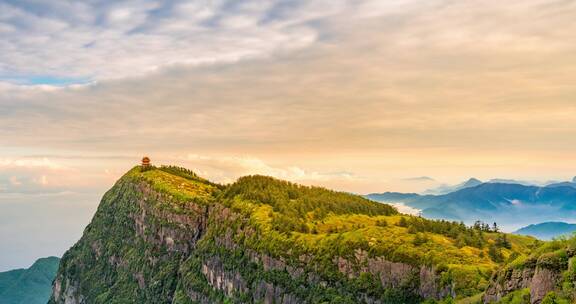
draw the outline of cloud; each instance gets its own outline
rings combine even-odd
[[[419,177],[412,177],[403,179],[404,181],[421,182],[436,182],[433,178],[426,176],[423,176]]]
[[[524,203],[520,200],[513,199],[515,200],[510,200],[510,203],[515,206],[522,206],[523,204]]]
[[[46,158],[18,158],[14,159],[0,158],[0,195],[19,193],[24,194],[57,193],[67,190],[62,180],[66,180],[65,175],[69,175],[71,169],[60,164],[52,161]],[[50,177],[55,177],[55,182],[50,182]],[[0,202],[3,200],[0,196]]]
[[[68,168],[56,162],[52,161],[47,158],[0,158],[0,170],[3,170],[7,168],[25,168],[29,169],[34,168],[41,168],[53,170],[64,170]]]
[[[0,59],[2,69],[26,61],[26,68],[50,71],[45,65],[60,66],[60,60],[77,62],[58,69],[69,77],[84,77],[82,70],[97,70],[103,80],[109,72],[124,78],[56,89],[50,86],[30,87],[0,83],[0,142],[9,147],[52,156],[64,151],[84,157],[92,155],[143,155],[164,158],[193,152],[202,155],[251,155],[289,173],[275,172],[296,177],[299,171],[289,172],[292,163],[308,172],[353,172],[367,178],[358,191],[378,190],[376,183],[385,180],[397,182],[398,177],[432,175],[454,182],[471,175],[489,178],[513,171],[520,175],[567,175],[576,168],[566,166],[576,145],[574,139],[576,107],[572,100],[576,41],[571,34],[576,29],[571,4],[539,0],[517,2],[453,1],[337,1],[307,1],[173,2],[167,5],[136,2],[85,4],[2,2],[11,9],[2,10],[3,25],[16,31],[38,32],[60,30],[63,25],[52,20],[78,25],[58,32],[66,36],[85,28],[87,37],[106,40],[110,32],[118,33],[117,53],[109,56],[97,43],[86,42],[87,51],[76,46],[58,52],[58,60],[43,59],[41,64],[31,64],[25,47],[14,54],[0,52],[0,56],[21,56],[23,61]],[[187,48],[197,44],[202,48],[222,43],[225,48],[204,54],[228,54],[228,49],[249,48],[264,41],[267,47],[279,47],[239,61],[217,61],[197,66],[179,60],[197,51]],[[160,61],[175,58],[179,62],[151,64],[159,67],[154,73],[142,72],[148,63],[139,60],[140,56],[150,56]],[[309,37],[306,43],[292,49],[282,46],[284,42]],[[121,172],[120,159],[104,169]],[[10,17],[20,14],[37,16],[20,22]],[[161,51],[163,47],[186,55],[175,57]],[[95,160],[87,165],[110,164],[112,160]],[[21,41],[9,35],[3,46]],[[31,40],[29,50],[44,52]],[[126,51],[123,41],[129,46],[138,48]],[[246,42],[242,39],[255,39],[254,44]],[[87,29],[99,28],[98,34]]]
[[[9,183],[13,186],[18,186],[22,185],[22,182],[18,179],[19,178],[15,176],[11,176],[9,179]]]
[[[45,157],[40,158],[32,157],[21,157],[17,158],[0,158],[0,170],[3,170],[11,168],[16,168],[35,169],[35,168],[51,170],[67,170],[67,167],[57,162],[55,162]]]
[[[233,182],[236,178],[247,175],[265,175],[296,182],[300,182],[321,184],[330,181],[353,181],[359,179],[353,173],[347,172],[319,172],[306,170],[297,166],[278,167],[270,165],[260,159],[253,157],[233,157],[229,156],[219,157],[212,157],[193,154],[188,154],[184,159],[187,163],[198,170],[198,173],[207,177],[212,178],[225,183]]]
[[[396,208],[400,213],[412,215],[419,216],[422,214],[422,211],[419,209],[414,208],[403,204],[404,203],[387,203],[389,204]]]
[[[86,158],[57,157],[52,155],[59,160],[57,161],[47,157],[20,157],[0,158],[0,204],[9,195],[15,194],[26,195],[52,195],[60,193],[83,192],[90,192],[101,189],[108,186],[114,182],[121,174],[107,174],[105,169],[99,168],[100,164],[97,164],[95,169],[88,163],[81,164]],[[95,158],[88,158],[89,161]],[[118,160],[115,157],[111,160]]]
[[[307,47],[317,40],[320,30],[313,24],[334,15],[350,11],[359,5],[347,0],[317,1],[294,1],[268,0],[236,1],[167,1],[126,0],[116,1],[39,3],[35,1],[0,1],[0,30],[3,38],[0,44],[0,81],[29,85],[40,83],[63,85],[145,75],[173,65],[197,65],[235,62],[251,58],[257,58]]]

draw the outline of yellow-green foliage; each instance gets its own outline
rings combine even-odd
[[[209,183],[202,179],[194,176],[182,169],[182,174],[178,175],[174,173],[179,169],[172,167],[152,168],[149,170],[142,171],[139,166],[129,171],[126,175],[135,178],[140,178],[150,183],[155,190],[169,195],[173,197],[178,201],[193,201],[196,203],[207,203],[211,201],[216,193],[219,191],[217,186]]]
[[[501,299],[498,303],[499,304],[529,304],[530,302],[530,291],[528,288],[524,289],[523,289],[515,291],[507,295]]]
[[[215,200],[244,215],[258,232],[243,241],[248,247],[275,256],[280,256],[287,260],[296,259],[303,255],[313,256],[320,263],[333,266],[334,257],[342,257],[354,261],[358,252],[363,251],[372,257],[381,256],[391,261],[407,263],[413,265],[430,265],[442,274],[443,284],[455,284],[460,297],[472,296],[485,289],[491,275],[502,261],[490,257],[489,250],[497,250],[503,259],[515,258],[520,261],[527,253],[535,240],[529,237],[507,235],[507,246],[500,246],[503,234],[484,231],[445,221],[433,221],[411,216],[401,215],[389,205],[373,202],[356,195],[319,188],[303,186],[262,176],[252,176],[241,178],[235,183],[225,187],[210,183],[183,169],[171,167],[143,171],[136,168],[130,171],[129,175],[147,181],[157,190],[170,195],[183,202],[192,201],[205,204]]]
[[[470,297],[459,299],[461,300],[456,301],[456,304],[479,304],[483,303],[482,300],[484,293],[479,293],[475,295]]]
[[[567,269],[569,258],[573,256],[576,251],[576,237],[572,238],[563,238],[554,240],[549,242],[545,242],[523,243],[523,239],[518,236],[511,236],[515,241],[513,242],[517,245],[524,245],[530,251],[518,250],[518,247],[511,247],[522,253],[521,255],[509,260],[506,268],[514,269],[533,268],[538,266],[554,270],[560,270]]]
[[[455,284],[461,298],[474,295],[486,288],[492,273],[500,266],[488,256],[488,247],[494,243],[499,233],[482,233],[485,243],[480,248],[469,246],[460,247],[458,241],[450,236],[431,232],[412,232],[413,228],[400,226],[402,221],[408,225],[416,221],[428,221],[404,215],[393,214],[389,215],[339,214],[323,210],[324,216],[320,218],[315,215],[313,211],[306,212],[302,217],[305,221],[306,229],[298,228],[288,232],[284,229],[278,229],[274,224],[275,219],[284,215],[282,210],[275,210],[271,205],[252,200],[248,201],[235,196],[230,205],[235,210],[249,210],[251,222],[262,232],[258,240],[251,243],[253,249],[264,250],[270,254],[282,256],[289,259],[291,255],[309,254],[317,257],[324,255],[326,261],[332,261],[333,257],[340,256],[354,260],[357,250],[364,250],[371,256],[383,256],[388,260],[418,265],[426,264],[444,272],[445,284]],[[519,236],[510,236],[511,249],[502,248],[503,256],[508,257],[512,255],[523,256],[529,251],[529,247],[535,240],[529,237]],[[461,227],[458,223],[451,224],[446,224]]]
[[[549,292],[544,298],[541,303],[544,304],[569,304],[572,302],[571,301],[567,299],[557,295],[556,294],[555,292]]]

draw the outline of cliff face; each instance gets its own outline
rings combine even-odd
[[[521,290],[527,290],[529,293],[529,299],[525,299],[524,303],[538,304],[543,303],[545,298],[554,298],[556,301],[547,301],[547,303],[573,303],[575,293],[574,286],[574,281],[576,278],[576,261],[573,240],[565,240],[548,243],[535,250],[533,254],[525,258],[519,258],[507,265],[495,275],[483,298],[483,303],[494,303],[500,301],[506,296],[510,297],[510,295]]]
[[[501,278],[501,282],[492,284],[487,290],[484,297],[484,303],[492,303],[500,301],[504,296],[517,290],[528,288],[530,291],[530,303],[535,304],[539,304],[549,292],[554,291],[559,281],[559,273],[548,269],[540,268],[535,269],[511,270],[508,278]]]
[[[112,300],[116,302],[134,303],[158,299],[171,299],[177,286],[178,268],[180,263],[193,249],[205,226],[204,209],[194,204],[187,205],[186,214],[175,214],[162,208],[162,202],[173,200],[168,196],[152,190],[146,182],[123,179],[106,193],[91,223],[85,230],[82,239],[64,255],[54,285],[51,303],[106,303]]]
[[[225,188],[205,181],[186,171],[153,169],[149,172],[142,172],[137,168],[129,172],[105,194],[91,223],[87,226],[81,239],[64,255],[54,283],[50,303],[286,303],[416,303],[423,299],[441,299],[447,296],[456,296],[456,282],[447,278],[447,269],[439,270],[431,263],[422,263],[412,257],[403,262],[389,254],[380,253],[374,249],[378,240],[373,237],[367,241],[365,235],[372,235],[367,227],[352,231],[353,241],[345,233],[301,232],[279,233],[283,229],[309,229],[300,227],[284,215],[288,212],[261,202],[268,200],[234,192],[234,187]],[[343,197],[358,202],[346,207],[382,218],[397,216],[392,208],[353,197]],[[310,217],[320,217],[313,229],[326,229],[327,216],[312,215],[302,211]],[[407,229],[394,226],[390,228],[372,227],[373,231],[403,232]],[[322,191],[321,195],[331,195],[338,199],[342,194]],[[343,212],[341,204],[335,204],[331,212]],[[296,193],[286,192],[289,201],[295,201]],[[389,248],[399,256],[398,247],[392,243]],[[296,187],[294,191],[319,191]],[[362,215],[364,221],[372,220],[372,215]],[[311,204],[311,210],[320,213],[316,204]]]

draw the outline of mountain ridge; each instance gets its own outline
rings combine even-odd
[[[443,195],[426,195],[393,193],[371,194],[365,196],[376,201],[393,203],[399,202],[411,207],[420,209],[424,217],[465,221],[471,223],[478,219],[487,221],[493,218],[497,218],[504,222],[511,218],[517,218],[520,214],[523,221],[517,223],[526,225],[533,224],[539,220],[560,220],[576,214],[576,188],[561,186],[555,187],[526,186],[518,184],[492,183],[484,183],[476,186],[462,189]]]
[[[424,191],[423,194],[426,195],[440,195],[445,194],[463,189],[472,187],[477,186],[483,183],[483,182],[478,179],[474,178],[473,178],[468,179],[468,180],[456,185],[442,185],[438,187]]]
[[[535,237],[542,240],[550,240],[554,238],[564,236],[568,236],[576,231],[576,224],[571,224],[563,222],[543,222],[545,223],[534,224],[524,227],[514,232],[514,234],[527,235]]]
[[[480,226],[475,228],[444,221],[432,221],[417,217],[401,215],[393,208],[358,196],[316,187],[303,186],[263,176],[242,177],[232,184],[224,186],[208,182],[187,169],[171,167],[144,169],[136,167],[122,177],[104,196],[96,214],[79,241],[64,255],[54,283],[50,303],[108,303],[115,302],[168,303],[219,303],[240,302],[287,303],[418,303],[425,299],[433,301],[449,297],[464,297],[479,293],[488,283],[491,275],[508,256],[528,254],[529,247],[539,242],[532,238],[498,233]]]
[[[47,302],[51,293],[52,282],[56,274],[60,259],[56,257],[48,257],[39,259],[33,263],[33,265],[26,269],[17,269],[0,273],[0,303],[5,304],[43,304]]]

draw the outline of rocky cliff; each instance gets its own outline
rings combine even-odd
[[[490,285],[486,291],[483,298],[484,303],[494,303],[502,300],[506,297],[513,298],[515,294],[524,289],[530,296],[519,303],[529,303],[533,304],[548,303],[574,303],[576,293],[574,287],[576,280],[576,244],[573,239],[553,241],[535,249],[532,254],[526,257],[519,257],[508,264],[495,274]]]
[[[389,206],[372,202],[357,196],[311,187],[305,187],[264,177],[246,177],[229,186],[221,186],[202,179],[188,170],[170,167],[142,171],[138,166],[126,174],[105,194],[91,223],[87,226],[81,239],[64,255],[54,283],[50,303],[368,303],[417,303],[424,299],[439,299],[458,296],[460,292],[480,291],[496,264],[487,257],[482,260],[486,267],[469,269],[463,266],[486,249],[482,247],[459,250],[454,240],[441,234],[417,234],[401,223],[406,220]],[[472,272],[476,277],[469,282],[465,277]],[[451,229],[468,229],[458,226],[446,226]],[[447,266],[444,259],[450,260],[455,265]],[[414,223],[427,223],[414,217]]]

